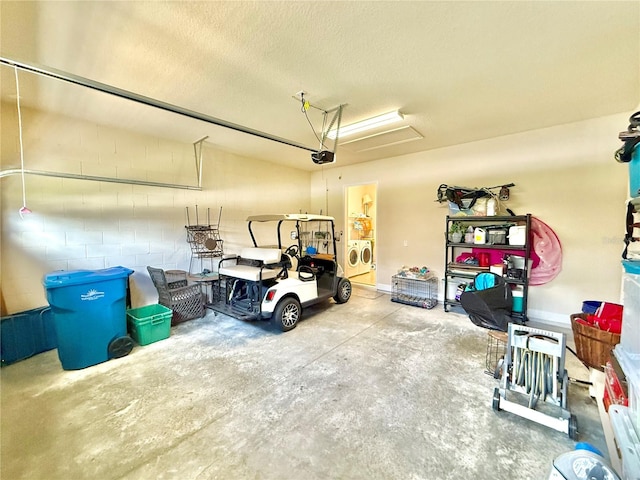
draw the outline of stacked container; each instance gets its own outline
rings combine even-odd
[[[625,270],[623,285],[624,297],[624,310],[620,345],[616,349],[616,355],[627,377],[629,388],[629,408],[636,432],[640,437],[640,260],[623,260],[623,266]],[[632,152],[629,164],[630,195],[635,199],[640,198],[640,144],[636,144]],[[631,117],[632,126],[639,117],[638,112]]]
[[[629,164],[629,192],[632,198],[628,203],[625,243],[627,247],[624,252],[623,302],[624,306],[620,342],[615,348],[613,352],[626,378],[628,387],[628,406],[610,404],[609,415],[622,465],[622,479],[640,479],[640,261],[635,253],[629,252],[629,247],[634,245],[634,223],[633,212],[637,207],[640,196],[640,127],[640,111],[631,116],[628,130],[620,133],[619,138],[624,141],[624,146],[616,152],[616,160]]]
[[[620,343],[614,350],[616,357],[626,376],[629,388],[629,412],[636,431],[640,433],[640,262],[624,260],[623,264],[625,269],[624,280],[624,308]]]

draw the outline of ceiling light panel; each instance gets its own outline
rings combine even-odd
[[[417,140],[424,138],[420,133],[410,126],[404,126],[402,127],[347,141],[340,143],[340,147],[353,152],[363,152]]]
[[[347,136],[352,135],[373,129],[399,121],[404,119],[403,115],[398,110],[374,117],[358,122],[342,127],[339,130],[333,129],[328,132],[327,137],[331,139],[340,138]]]

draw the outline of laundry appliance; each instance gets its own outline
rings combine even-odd
[[[345,269],[346,277],[349,278],[359,274],[360,264],[360,241],[356,240],[349,240],[347,243],[347,252],[346,256]]]
[[[359,240],[359,261],[360,259],[358,270],[359,274],[365,274],[371,271],[373,255],[372,252],[372,244],[370,240]]]

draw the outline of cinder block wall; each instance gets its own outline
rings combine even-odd
[[[186,207],[190,210],[191,223],[195,224],[195,205],[199,206],[199,224],[207,223],[207,208],[212,222],[217,224],[219,209],[223,207],[220,229],[226,252],[235,253],[250,243],[245,220],[249,214],[309,211],[310,173],[219,151],[207,146],[203,153],[203,179],[201,191],[25,175],[27,205],[34,213],[20,218],[18,211],[22,205],[21,175],[4,176],[1,180],[1,288],[4,315],[47,304],[41,280],[44,274],[56,270],[99,269],[120,265],[136,270],[131,281],[134,306],[157,302],[156,293],[146,273],[146,265],[188,270],[191,250],[186,240]],[[26,169],[176,184],[198,185],[193,145],[41,112],[23,109],[24,160]],[[20,166],[16,105],[2,104],[1,170],[6,171]]]

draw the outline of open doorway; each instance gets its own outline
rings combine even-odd
[[[346,217],[347,224],[345,230],[347,234],[345,262],[345,273],[352,283],[374,286],[376,285],[376,221],[377,199],[377,183],[346,186]]]

